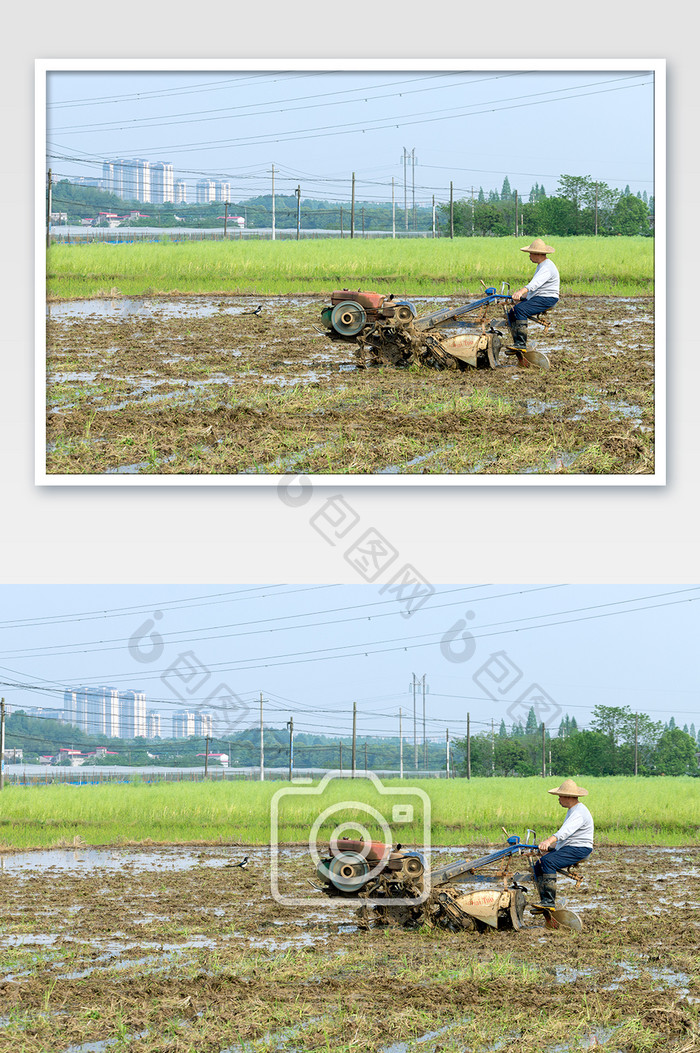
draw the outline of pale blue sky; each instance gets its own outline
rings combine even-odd
[[[404,205],[404,149],[408,152],[407,179],[410,208],[415,174],[416,203],[425,205],[448,200],[451,180],[456,198],[471,196],[471,187],[500,190],[505,174],[523,196],[537,182],[553,194],[561,174],[587,175],[616,187],[653,194],[654,74],[641,68],[530,70],[519,69],[455,70],[436,62],[433,69],[414,69],[408,60],[405,68],[334,71],[321,69],[162,71],[51,70],[47,76],[48,160],[56,177],[100,176],[103,158],[142,158],[173,163],[175,174],[191,183],[204,176],[230,180],[233,201],[271,191],[271,166],[276,168],[276,192],[292,194],[300,184],[303,196],[348,201],[352,171],[356,173],[358,199],[391,201],[393,177],[397,208]]]
[[[0,620],[0,689],[9,706],[61,706],[64,686],[99,684],[146,691],[148,706],[168,714],[174,709],[200,705],[223,684],[251,709],[245,724],[257,724],[259,692],[263,692],[265,722],[281,726],[293,715],[297,731],[349,734],[353,700],[358,706],[358,734],[398,734],[398,708],[403,708],[405,737],[412,736],[412,676],[427,678],[428,736],[463,735],[468,711],[476,731],[526,716],[531,704],[557,728],[560,708],[586,726],[594,704],[624,705],[660,720],[699,725],[697,643],[700,624],[700,587],[687,585],[601,586],[563,585],[442,585],[408,618],[405,602],[373,585],[189,585],[1,586],[4,615]],[[422,694],[418,691],[419,723],[422,719]],[[184,668],[194,676],[185,684]]]

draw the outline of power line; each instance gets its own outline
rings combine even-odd
[[[580,92],[585,85],[579,85],[550,92],[538,92],[524,98],[538,101],[516,102],[505,100],[506,104],[501,104],[500,100],[477,104],[485,108],[472,111],[473,107],[455,107],[451,109],[403,116],[399,119],[383,117],[368,121],[353,121],[340,125],[336,123],[311,129],[299,128],[278,133],[203,141],[183,145],[177,143],[150,147],[151,151],[172,154],[206,151],[222,147],[239,149],[291,141],[295,142],[322,137],[347,135],[353,132],[383,131],[392,128],[405,128],[461,118],[471,118],[488,114],[545,105],[652,85],[653,79],[641,83],[625,84]],[[648,78],[647,72],[612,79],[617,82],[630,79]],[[123,148],[121,153],[130,153],[136,151]],[[543,96],[557,95],[557,98],[539,98]],[[575,96],[563,92],[579,92]]]

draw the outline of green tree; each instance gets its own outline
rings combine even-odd
[[[528,735],[537,733],[538,727],[537,719],[535,714],[534,707],[530,707],[525,727],[525,734]]]
[[[530,758],[527,748],[521,741],[510,738],[498,738],[495,743],[495,752],[494,761],[497,775],[511,776],[516,774],[523,776],[536,774],[536,770]]]
[[[650,219],[648,206],[640,199],[632,195],[624,195],[618,199],[612,212],[612,222],[611,229],[613,234],[628,235],[650,235]]]
[[[655,760],[657,773],[671,776],[699,774],[696,745],[691,738],[678,728],[674,728],[664,732],[659,741],[655,754]]]

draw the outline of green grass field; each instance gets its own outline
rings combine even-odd
[[[291,784],[278,782],[136,783],[129,785],[6,787],[0,798],[0,850],[27,849],[83,842],[89,845],[116,845],[128,843],[239,843],[261,845],[271,843],[270,813],[273,796]],[[565,813],[546,789],[558,783],[557,777],[543,782],[542,778],[399,781],[385,782],[386,794],[379,794],[369,780],[333,780],[320,796],[296,791],[307,789],[295,783],[295,794],[285,794],[278,800],[279,842],[306,842],[313,823],[323,810],[350,801],[372,806],[389,819],[395,842],[423,843],[423,806],[415,792],[403,796],[397,790],[422,791],[430,800],[432,843],[446,846],[503,841],[502,827],[523,837],[527,828],[534,828],[540,837],[555,832]],[[697,843],[700,808],[700,780],[688,777],[643,779],[614,777],[581,779],[590,794],[586,800],[595,818],[597,843],[644,845],[679,845]],[[381,836],[381,827],[364,808],[342,808],[333,812],[319,830],[319,839],[327,838],[335,824],[354,818],[362,821],[373,836]],[[414,804],[414,820],[399,827],[391,823],[391,810],[397,802]]]
[[[301,293],[327,294],[336,288],[372,288],[385,294],[416,295],[479,294],[482,281],[499,289],[501,281],[509,281],[514,289],[528,280],[534,270],[527,254],[518,250],[528,239],[507,238],[409,239],[330,239],[307,241],[236,241],[224,242],[51,245],[47,260],[47,296],[62,299],[116,295],[164,295],[187,294],[274,295]],[[562,295],[652,295],[654,290],[654,240],[647,237],[577,237],[555,239],[555,259],[562,278]]]

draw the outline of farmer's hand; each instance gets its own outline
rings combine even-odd
[[[524,287],[512,294],[512,301],[517,302],[527,297],[527,289],[528,288]]]
[[[541,842],[538,846],[540,852],[544,853],[548,851],[556,842],[556,837],[550,837]]]

